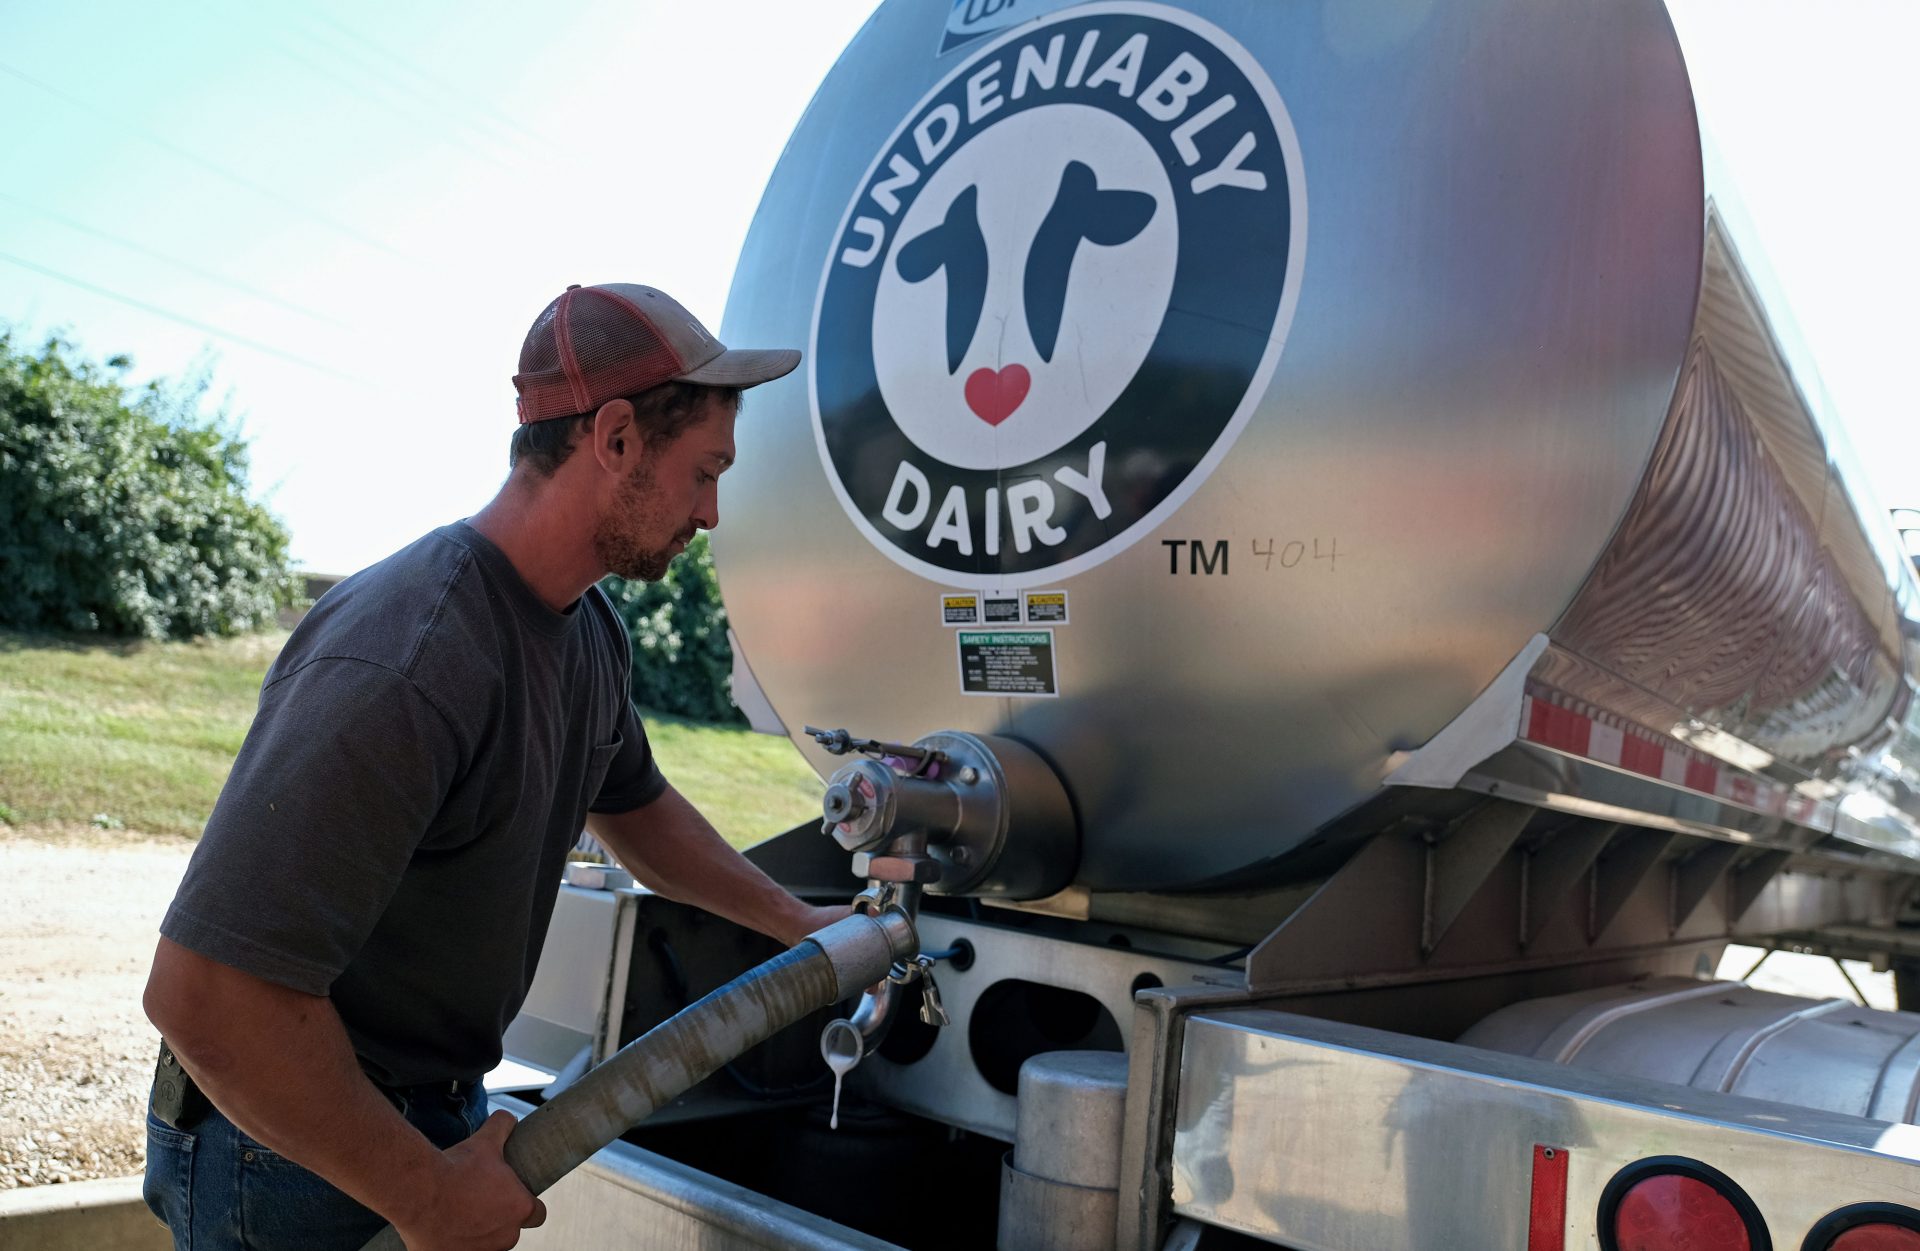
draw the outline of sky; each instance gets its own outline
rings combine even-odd
[[[712,327],[719,327],[736,257],[763,187],[812,93],[873,8],[872,0],[550,0],[538,6],[494,0],[176,0],[7,0],[0,11],[0,320],[29,344],[58,331],[91,356],[131,355],[130,383],[204,370],[252,446],[254,491],[290,526],[297,565],[345,573],[486,502],[504,474],[517,350],[534,313],[570,282],[642,281],[669,291]],[[1883,504],[1920,507],[1920,418],[1910,377],[1919,329],[1920,249],[1910,223],[1920,188],[1920,89],[1908,63],[1920,41],[1920,2],[1901,0],[1671,0],[1701,107],[1832,401]]]

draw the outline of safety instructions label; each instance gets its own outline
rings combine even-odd
[[[1035,625],[1063,625],[1068,623],[1068,601],[1067,592],[1063,590],[1029,591],[1024,594],[1025,623]]]
[[[1052,630],[1022,631],[993,630],[957,632],[962,692],[969,695],[1051,697],[1058,696]]]
[[[981,597],[975,593],[943,593],[940,598],[941,623],[948,626],[973,625],[981,624]]]

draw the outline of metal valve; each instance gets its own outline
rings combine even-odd
[[[921,1001],[918,1014],[923,1023],[940,1029],[951,1024],[951,1017],[945,1008],[932,971],[936,959],[922,952],[911,963],[895,965],[887,980],[902,989],[917,982],[921,985]]]
[[[865,811],[865,805],[854,787],[844,782],[836,782],[828,787],[823,797],[823,833],[833,835],[835,825],[853,821]]]
[[[930,967],[922,973],[922,997],[919,1013],[922,1022],[933,1027],[945,1027],[951,1024],[951,1018],[944,1006],[936,983],[932,975]]]
[[[1077,842],[1070,805],[1053,771],[1029,748],[1014,740],[943,731],[910,744],[856,738],[844,730],[825,730],[807,730],[832,755],[859,755],[832,774],[822,800],[822,831],[853,856],[853,872],[866,880],[947,894],[976,894],[1017,899],[1045,897],[1071,880]]]

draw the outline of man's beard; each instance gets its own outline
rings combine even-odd
[[[656,582],[664,577],[675,555],[672,544],[689,542],[696,531],[691,527],[661,548],[649,548],[644,536],[659,533],[666,522],[656,504],[655,482],[650,465],[643,461],[621,485],[610,515],[602,518],[594,535],[595,552],[603,567],[624,579]]]

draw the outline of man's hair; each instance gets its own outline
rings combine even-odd
[[[641,438],[649,448],[671,443],[704,414],[710,401],[716,400],[737,414],[742,406],[741,389],[671,381],[629,398]],[[540,477],[551,477],[570,456],[583,433],[589,431],[597,410],[520,425],[511,438],[509,457],[510,471],[524,462]]]

